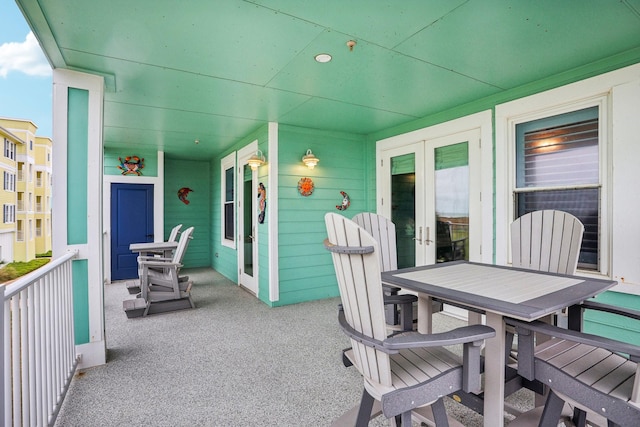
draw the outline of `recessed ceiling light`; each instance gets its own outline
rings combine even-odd
[[[318,54],[315,56],[315,60],[320,63],[326,63],[330,61],[331,61],[332,58],[331,55],[324,53],[320,53],[322,54]]]

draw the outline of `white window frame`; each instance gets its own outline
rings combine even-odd
[[[11,204],[4,204],[3,207],[3,223],[15,223],[15,205]]]
[[[612,72],[496,106],[495,136],[496,170],[496,263],[504,265],[510,263],[509,224],[513,221],[514,215],[515,164],[515,124],[595,106],[599,106],[599,127],[600,181],[601,186],[600,203],[600,229],[599,268],[598,272],[583,270],[579,270],[578,274],[599,277],[612,275],[611,255],[612,241],[611,225],[612,211],[610,179],[613,169],[611,159],[613,123],[615,119],[612,113],[613,108],[612,93],[616,86],[637,80],[637,65]]]
[[[236,249],[236,210],[237,212],[236,205],[237,186],[236,179],[236,153],[235,151],[221,159],[221,216],[221,244],[232,249]],[[231,203],[234,207],[234,216],[233,220],[234,224],[234,236],[233,240],[225,238],[225,203]],[[226,172],[229,168],[233,169],[233,179],[234,197],[232,201],[227,202],[225,198],[226,184]]]

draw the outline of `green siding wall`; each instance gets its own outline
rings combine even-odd
[[[184,267],[189,268],[210,266],[211,247],[210,243],[211,229],[211,199],[212,195],[211,182],[211,166],[209,161],[180,160],[165,158],[164,183],[164,237],[167,238],[172,228],[177,224],[182,223],[184,229],[194,226],[194,234],[184,258]],[[188,196],[189,204],[184,204],[177,196],[178,190],[183,187],[187,187],[193,190]]]
[[[587,310],[584,315],[584,331],[590,333],[638,345],[640,345],[640,322],[632,319],[601,312]],[[616,306],[628,308],[636,310],[640,310],[640,296],[610,291],[606,291],[595,298],[596,301]]]
[[[90,342],[89,322],[88,274],[88,260],[83,259],[72,261],[73,302],[74,310],[74,319],[75,341],[76,345],[84,344]]]
[[[68,112],[67,127],[68,131],[67,144],[67,165],[86,165],[88,160],[88,113],[89,91],[80,89],[68,88]],[[66,172],[67,176],[67,238],[68,244],[87,244],[87,190],[88,182],[85,169],[81,167],[69,167]]]
[[[105,148],[103,158],[103,171],[104,175],[121,175],[122,171],[117,167],[121,164],[118,158],[126,159],[124,158],[128,156],[137,156],[144,160],[144,167],[141,171],[141,176],[154,177],[158,177],[158,171],[157,154],[156,150],[127,149],[117,148]]]
[[[324,218],[325,212],[340,212],[335,208],[342,203],[341,191],[345,191],[351,198],[351,207],[341,213],[350,218],[360,212],[368,210],[366,187],[366,145],[363,136],[304,129],[281,125],[279,132],[279,254],[280,298],[274,305],[284,305],[339,295],[335,274],[330,255],[323,247],[323,241],[326,237]],[[297,188],[298,181],[304,177],[310,177],[316,186],[313,194],[307,197],[300,195]],[[321,161],[312,171],[302,164],[301,159],[309,147]]]

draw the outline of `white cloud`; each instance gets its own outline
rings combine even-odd
[[[11,42],[0,44],[0,77],[6,77],[11,71],[16,71],[33,76],[49,76],[52,72],[51,68],[44,55],[33,33],[29,32],[24,42]]]

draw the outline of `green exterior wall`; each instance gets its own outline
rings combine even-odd
[[[590,333],[633,344],[640,345],[640,321],[597,311],[591,311],[587,310],[584,314],[584,331]],[[596,301],[610,305],[640,310],[640,296],[610,291],[606,291],[595,298]]]
[[[366,187],[366,144],[363,136],[306,129],[281,125],[279,129],[279,255],[280,299],[273,305],[284,305],[339,295],[335,273],[330,254],[324,249],[323,241],[326,237],[324,215],[328,212],[340,212],[335,208],[342,203],[341,191],[345,191],[351,199],[351,206],[343,214],[349,218],[368,209]],[[303,177],[310,177],[315,185],[314,193],[307,197],[300,195],[297,188],[298,182]],[[309,148],[321,161],[315,169],[308,169],[300,159]]]
[[[67,165],[86,165],[88,160],[88,125],[89,91],[70,87],[68,91],[67,140]],[[88,183],[86,172],[83,168],[70,168],[66,170],[67,176],[67,241],[69,245],[88,243],[87,202],[87,195]],[[72,269],[75,345],[90,343],[89,322],[88,273],[88,259],[72,261]]]
[[[86,165],[88,160],[88,113],[89,91],[80,89],[68,88],[68,112],[67,127],[68,131],[67,160],[67,165]],[[67,238],[68,244],[87,244],[87,190],[88,182],[85,169],[81,167],[69,167],[66,172],[67,176]]]
[[[74,319],[75,345],[85,344],[90,342],[89,322],[88,272],[88,260],[83,259],[72,261],[73,302],[74,312]]]
[[[211,177],[211,166],[209,161],[180,160],[165,158],[164,183],[164,240],[166,240],[172,228],[179,223],[183,224],[182,230],[192,226],[194,230],[193,237],[185,254],[183,264],[185,268],[202,267],[209,267],[211,250],[210,240],[211,232],[211,202],[212,198]],[[178,190],[183,187],[187,187],[193,190],[188,196],[189,204],[182,203],[177,196]]]
[[[123,161],[128,156],[137,156],[142,159],[144,159],[144,167],[141,171],[141,176],[152,177],[158,177],[158,169],[157,154],[156,150],[143,150],[139,149],[125,150],[122,149],[104,148],[103,165],[103,171],[104,175],[121,175],[123,171],[117,168],[122,163],[117,159],[122,158]]]

